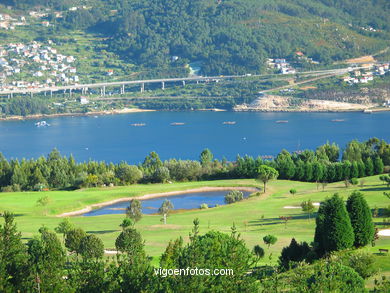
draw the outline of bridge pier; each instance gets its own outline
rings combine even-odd
[[[144,83],[141,83],[141,93],[143,93],[145,89],[145,87]]]
[[[125,94],[125,85],[123,84],[121,88],[121,90],[120,94],[123,95]]]
[[[165,82],[162,82],[162,90],[165,90]]]
[[[50,90],[50,95],[52,99],[53,96],[53,92],[54,91]]]
[[[33,92],[30,92],[30,97],[33,98]]]
[[[69,89],[69,96],[71,99],[72,95],[72,89]]]
[[[107,87],[103,86],[101,92],[103,97],[104,95],[105,97],[106,92],[106,88]]]
[[[183,86],[187,85],[186,84],[185,80],[182,81]]]

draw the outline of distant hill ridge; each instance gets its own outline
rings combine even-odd
[[[167,1],[151,0],[4,0],[3,4],[12,6],[15,12],[49,8],[48,20],[57,23],[54,30],[79,30],[101,34],[107,38],[108,50],[117,54],[123,59],[146,69],[154,68],[156,73],[167,72],[175,76],[180,75],[189,70],[186,64],[196,61],[201,63],[201,73],[211,75],[256,73],[264,70],[265,59],[281,57],[293,60],[297,58],[296,52],[300,52],[307,56],[324,64],[329,64],[336,61],[372,54],[381,50],[390,44],[390,2],[386,0],[254,0],[173,0]],[[63,18],[56,19],[53,11],[63,11]]]

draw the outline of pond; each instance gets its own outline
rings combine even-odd
[[[215,191],[201,192],[187,193],[179,194],[171,196],[161,197],[143,200],[141,201],[143,214],[153,214],[157,213],[160,206],[165,199],[169,199],[172,203],[174,207],[174,210],[179,210],[183,209],[185,210],[196,209],[200,208],[200,204],[206,203],[210,207],[214,207],[217,205],[225,205],[224,199],[225,195],[230,191]],[[124,214],[126,211],[126,209],[129,205],[129,201],[123,201],[97,209],[91,211],[87,213],[83,214],[83,216],[94,216],[112,214]],[[242,191],[245,199],[253,192],[246,191]]]

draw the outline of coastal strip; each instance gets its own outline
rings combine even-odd
[[[180,194],[187,194],[199,192],[223,191],[237,190],[251,192],[257,192],[261,190],[253,187],[203,187],[199,188],[185,190],[181,190],[168,192],[147,194],[146,195],[130,197],[122,198],[117,199],[100,203],[90,205],[82,209],[75,211],[63,213],[55,217],[68,217],[80,215],[89,212],[94,209],[118,203],[120,202],[129,201],[133,199],[144,200],[155,198],[172,196]]]
[[[129,108],[125,108],[123,109],[118,109],[102,111],[97,111],[82,113],[67,113],[45,114],[38,114],[22,116],[11,116],[3,118],[0,118],[0,121],[17,121],[34,119],[51,118],[61,117],[82,116],[92,116],[105,115],[126,114],[130,113],[149,112],[154,112],[157,110],[145,109]]]

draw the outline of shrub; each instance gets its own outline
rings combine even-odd
[[[277,241],[277,237],[273,235],[269,235],[271,234],[264,236],[263,239],[264,243],[269,246],[268,247],[268,248],[272,245],[276,243]]]
[[[290,245],[282,249],[281,254],[279,258],[279,263],[282,268],[287,269],[291,268],[292,264],[291,262],[300,262],[306,260],[308,253],[309,255],[310,249],[309,245],[305,242],[299,244],[293,237],[290,244]]]
[[[351,184],[355,186],[359,184],[357,183],[359,183],[357,178],[352,178],[351,180]]]
[[[291,195],[295,195],[297,192],[297,190],[293,188],[289,190],[289,191]]]
[[[208,209],[209,208],[207,204],[206,203],[203,203],[200,205],[200,209]]]
[[[226,204],[230,204],[235,202],[243,200],[244,197],[242,192],[237,190],[231,190],[233,191],[229,191],[225,196],[225,202]]]
[[[378,268],[373,255],[365,252],[359,251],[345,251],[341,252],[334,253],[331,257],[333,261],[338,262],[355,270],[362,278],[366,279],[374,275],[378,272]]]
[[[261,193],[259,192],[253,192],[255,193],[251,193],[249,196],[249,198],[256,197],[262,196],[261,195]]]

